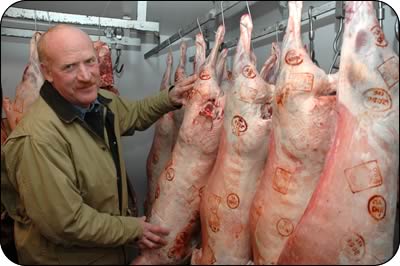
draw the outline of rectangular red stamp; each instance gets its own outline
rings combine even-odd
[[[353,167],[344,169],[344,172],[352,192],[355,193],[368,189],[382,185],[382,181],[383,181],[377,161],[378,160],[373,160],[365,162],[360,164]]]
[[[311,91],[313,87],[313,83],[314,75],[310,73],[290,73],[289,77],[289,81],[290,80],[294,90],[309,92]]]
[[[391,89],[395,84],[399,82],[399,59],[394,56],[393,56],[377,67],[378,70],[387,86],[388,86],[388,89]]]
[[[292,174],[288,171],[282,168],[278,167],[277,166],[273,180],[273,189],[282,194],[287,194],[288,188]]]

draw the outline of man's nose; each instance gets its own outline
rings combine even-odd
[[[77,80],[84,81],[89,81],[91,77],[91,75],[90,71],[87,66],[83,65],[85,64],[80,64],[77,77],[79,79]]]

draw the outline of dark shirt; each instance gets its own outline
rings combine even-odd
[[[97,112],[98,111],[100,107],[100,103],[96,97],[96,99],[93,103],[92,102],[88,108],[84,108],[80,106],[76,105],[72,105],[79,111],[79,117],[82,119],[80,120],[84,120],[86,113],[93,111]]]

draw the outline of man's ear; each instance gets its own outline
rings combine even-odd
[[[49,66],[47,64],[41,63],[40,62],[40,67],[42,74],[47,81],[52,82],[53,80],[52,73]]]

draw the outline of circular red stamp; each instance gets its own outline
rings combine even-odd
[[[376,25],[371,28],[371,32],[372,32],[375,38],[375,44],[380,47],[385,47],[389,44],[388,43],[385,38],[384,34],[380,26],[378,25]]]
[[[371,197],[368,202],[368,211],[371,216],[378,221],[383,219],[385,217],[386,211],[386,202],[384,198],[382,196],[378,195],[375,195]]]
[[[227,203],[228,207],[232,209],[236,209],[239,205],[240,204],[240,200],[239,196],[235,193],[230,193],[227,197]]]
[[[285,218],[282,218],[277,222],[276,227],[277,230],[280,235],[286,237],[292,234],[294,227],[292,223],[289,219]]]
[[[372,88],[370,89],[369,89],[363,93],[364,99],[364,106],[372,111],[381,112],[391,109],[392,105],[392,99],[390,95],[385,89],[379,88]]]
[[[286,63],[290,65],[298,65],[302,63],[303,62],[303,58],[301,53],[299,53],[295,50],[289,50],[286,54],[285,59]]]
[[[200,72],[199,77],[201,80],[207,80],[211,79],[211,75],[210,74],[207,70],[204,70]]]
[[[243,134],[247,129],[248,128],[247,123],[241,116],[237,115],[235,115],[232,120],[231,124],[232,128],[232,133],[237,136],[239,136]]]
[[[342,251],[346,257],[353,261],[358,261],[362,259],[365,253],[365,242],[362,236],[356,233],[352,233],[342,238],[341,243]]]
[[[256,77],[256,73],[251,65],[247,65],[243,67],[242,72],[243,76],[250,79],[254,79]]]

